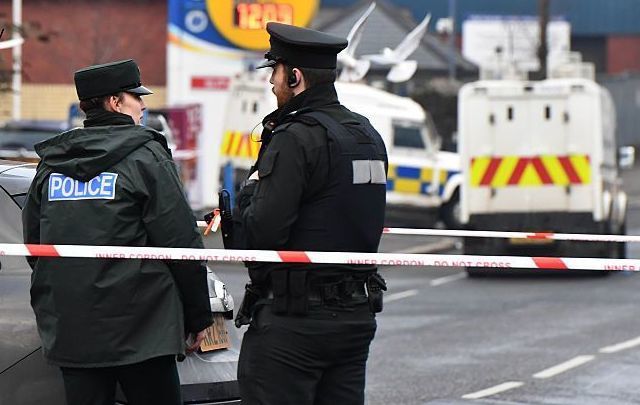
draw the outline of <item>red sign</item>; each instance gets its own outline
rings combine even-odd
[[[231,78],[227,76],[195,76],[191,78],[191,87],[194,89],[222,90],[227,90],[230,84]]]

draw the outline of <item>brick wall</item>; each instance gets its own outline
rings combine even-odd
[[[616,74],[628,71],[640,71],[640,36],[636,35],[630,35],[626,36],[609,36],[607,42],[607,72],[610,74]]]
[[[77,100],[73,84],[73,71],[89,65],[130,58],[136,59],[141,69],[143,83],[153,89],[156,95],[144,98],[152,107],[165,105],[167,16],[167,0],[112,0],[106,1],[84,0],[23,0],[23,25],[27,33],[27,38],[23,47],[23,70],[22,119],[66,119],[69,105]],[[0,93],[0,122],[11,118],[12,101],[9,94]],[[11,19],[11,0],[0,0],[0,27],[6,27]],[[0,51],[0,71],[11,67],[11,50]],[[11,34],[5,30],[5,36]]]
[[[23,47],[23,83],[72,84],[74,71],[89,65],[130,58],[136,59],[141,68],[143,82],[150,85],[166,85],[167,0],[112,0],[106,1],[84,0],[23,0],[23,25],[31,34]],[[11,19],[11,0],[1,0],[0,5],[0,26],[6,26]],[[0,62],[6,68],[10,59],[11,51],[2,51]],[[40,41],[37,36],[49,33],[47,42]]]

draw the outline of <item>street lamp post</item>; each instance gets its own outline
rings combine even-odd
[[[456,0],[449,0],[449,17],[451,21],[451,31],[448,39],[449,43],[449,56],[448,71],[450,80],[454,80],[456,76],[456,42],[455,44],[456,36],[456,21],[455,17],[456,13]]]
[[[12,91],[13,99],[12,118],[17,121],[21,116],[21,101],[22,57],[22,44],[18,44],[12,48],[13,69],[12,80]],[[19,29],[22,25],[22,0],[13,0],[12,5],[13,25],[12,38],[17,41],[22,37]]]

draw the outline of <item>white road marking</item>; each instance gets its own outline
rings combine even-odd
[[[419,291],[415,289],[411,289],[413,290],[409,290],[397,293],[391,294],[387,296],[384,297],[384,302],[387,303],[398,300],[406,298],[417,295]]]
[[[472,393],[466,394],[461,397],[464,399],[478,399],[489,396],[497,394],[511,389],[517,388],[525,384],[522,382],[514,381],[510,381],[482,390]]]
[[[538,379],[549,378],[574,368],[593,360],[596,357],[593,355],[581,355],[562,363],[539,372],[533,375],[533,377]]]
[[[433,287],[439,286],[447,283],[462,279],[467,277],[467,274],[465,272],[461,272],[455,274],[431,280],[429,284]]]
[[[604,347],[598,350],[601,353],[613,353],[640,345],[640,337],[635,337],[637,338],[632,339],[616,344]]]

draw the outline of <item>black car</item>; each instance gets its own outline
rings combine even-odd
[[[35,317],[29,303],[29,293],[31,270],[24,257],[0,256],[0,404],[15,405],[65,405],[65,395],[59,368],[47,365],[41,352],[41,344],[36,330]],[[231,344],[231,348],[202,353],[194,353],[178,364],[184,402],[191,404],[240,404],[236,373],[240,341],[236,329],[232,327],[231,321],[225,320]],[[21,210],[30,184],[35,172],[36,165],[0,160],[0,243],[22,243]],[[213,272],[209,271],[210,296],[213,312],[229,317],[233,308],[233,301],[223,284]]]
[[[16,160],[30,162],[37,162],[39,159],[34,149],[35,144],[41,142],[59,134],[69,128],[65,121],[31,120],[22,120],[20,121],[12,121],[0,126],[0,159]]]

